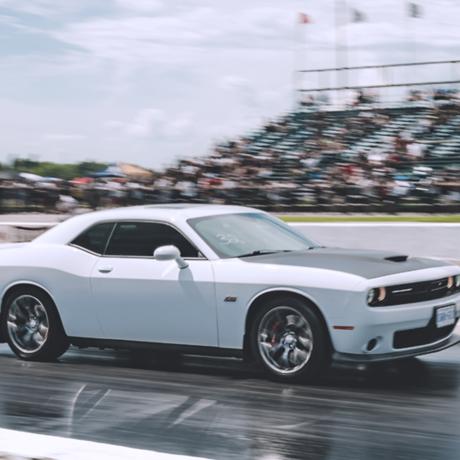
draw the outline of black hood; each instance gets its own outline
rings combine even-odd
[[[296,266],[334,270],[349,273],[369,279],[405,272],[437,267],[446,266],[446,262],[422,258],[410,257],[396,253],[386,251],[358,250],[335,248],[326,248],[320,247],[305,251],[285,252],[242,258],[241,260],[250,263]]]

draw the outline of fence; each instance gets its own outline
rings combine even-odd
[[[330,105],[342,107],[350,104],[357,91],[378,92],[378,102],[387,105],[393,102],[400,101],[404,98],[408,89],[421,90],[431,90],[436,87],[449,88],[458,88],[460,84],[460,60],[450,60],[446,61],[430,61],[414,63],[405,63],[381,65],[371,65],[336,68],[306,69],[297,71],[297,89],[298,95],[313,94]]]

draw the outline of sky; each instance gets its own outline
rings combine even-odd
[[[44,0],[0,0],[0,162],[9,162],[16,156],[46,161],[69,162],[91,160],[107,162],[129,162],[160,170],[180,158],[205,155],[215,143],[257,129],[263,122],[291,110],[295,100],[295,70],[336,66],[335,5],[342,4],[340,37],[346,37],[348,45],[348,65],[380,64],[460,58],[460,0],[418,0],[423,17],[408,19],[406,0]],[[460,69],[443,68],[422,77],[443,79],[460,76]],[[310,24],[298,25],[299,12],[309,15]],[[362,74],[356,77],[358,83],[368,82],[377,76]],[[353,9],[363,14],[364,22],[352,22]],[[303,85],[315,84],[307,79]]]

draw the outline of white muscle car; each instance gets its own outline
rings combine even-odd
[[[369,362],[414,356],[439,351],[460,341],[453,332],[460,313],[460,267],[443,262],[378,251],[358,251],[322,247],[267,213],[246,207],[177,204],[173,205],[150,205],[92,212],[68,219],[29,243],[3,244],[0,251],[1,337],[19,357],[28,360],[57,359],[71,344],[80,347],[172,349],[185,353],[237,356],[257,362],[271,375],[284,380],[315,378],[330,361]]]

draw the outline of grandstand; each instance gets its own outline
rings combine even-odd
[[[460,206],[460,98],[456,88],[438,88],[431,81],[427,90],[427,83],[408,83],[403,100],[388,102],[379,101],[374,93],[366,93],[366,88],[387,87],[383,85],[374,85],[357,89],[352,103],[345,107],[337,107],[324,102],[326,98],[308,96],[293,111],[247,135],[218,145],[210,156],[200,161],[183,160],[166,172],[172,183],[179,184],[179,193],[173,193],[172,199],[188,199],[194,201],[217,201],[255,205],[268,208],[310,211],[413,211],[428,212],[439,211],[456,212]],[[395,83],[387,85],[400,88],[405,85]],[[330,93],[338,88],[327,88]]]
[[[188,197],[198,201],[217,200],[275,208],[295,206],[297,210],[359,211],[382,210],[431,211],[435,209],[446,211],[456,211],[460,202],[460,106],[456,99],[447,99],[434,104],[423,102],[408,102],[396,107],[376,109],[369,105],[343,110],[321,110],[315,107],[301,108],[288,114],[245,137],[218,145],[213,155],[200,162],[184,160],[168,173],[180,181],[187,181],[187,167],[193,165],[193,176],[198,179],[198,189]],[[209,185],[200,186],[200,177],[209,179]]]

